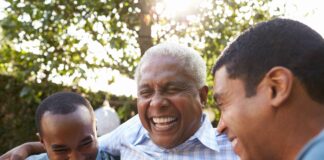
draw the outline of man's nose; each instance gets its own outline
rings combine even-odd
[[[83,156],[80,152],[76,151],[72,151],[70,155],[70,160],[85,160],[86,159],[85,156]]]
[[[155,107],[159,108],[164,107],[168,105],[168,101],[167,98],[162,95],[158,93],[154,94],[150,102],[150,107]]]
[[[221,116],[217,126],[217,130],[219,133],[223,133],[226,129],[226,126],[222,118],[222,116]]]

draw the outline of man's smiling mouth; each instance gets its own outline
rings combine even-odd
[[[233,149],[235,153],[239,155],[240,153],[239,154],[240,150],[238,145],[239,141],[237,137],[229,137],[229,139],[231,143]]]
[[[177,123],[178,119],[175,117],[167,116],[163,117],[153,117],[151,118],[151,122],[154,126],[154,128],[158,131],[168,131],[168,130],[172,129],[172,127]]]

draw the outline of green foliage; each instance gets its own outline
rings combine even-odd
[[[136,41],[136,31],[128,29],[133,27],[139,22],[135,18],[138,11],[132,1],[123,1],[111,0],[107,2],[96,0],[87,1],[81,0],[66,1],[58,0],[49,1],[37,0],[8,0],[10,5],[5,9],[6,17],[0,22],[3,29],[3,36],[8,43],[1,43],[9,46],[3,53],[15,52],[14,54],[4,55],[7,63],[13,63],[11,67],[11,72],[17,76],[22,76],[23,79],[37,80],[39,82],[48,80],[51,74],[67,75],[70,76],[77,72],[82,75],[73,79],[76,85],[81,78],[85,78],[84,64],[89,69],[101,68],[105,67],[119,70],[123,74],[130,76],[134,69],[134,64],[138,59],[140,54],[135,50],[129,50],[129,48],[138,48]],[[89,49],[89,44],[99,42],[101,48],[106,48],[100,53],[92,53],[97,51]],[[22,45],[30,45],[24,50],[21,49]],[[101,58],[95,57],[90,55],[101,55]],[[132,42],[129,37],[134,37]]]

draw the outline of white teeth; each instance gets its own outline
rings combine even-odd
[[[237,141],[236,137],[231,143],[233,148],[234,147],[236,146],[238,141]]]
[[[154,123],[168,123],[173,121],[177,118],[173,117],[154,117],[153,120]]]

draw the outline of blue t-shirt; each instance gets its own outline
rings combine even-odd
[[[302,150],[299,155],[297,159],[300,160],[323,160],[324,158],[324,128],[319,135],[318,135],[307,143],[305,147]]]

